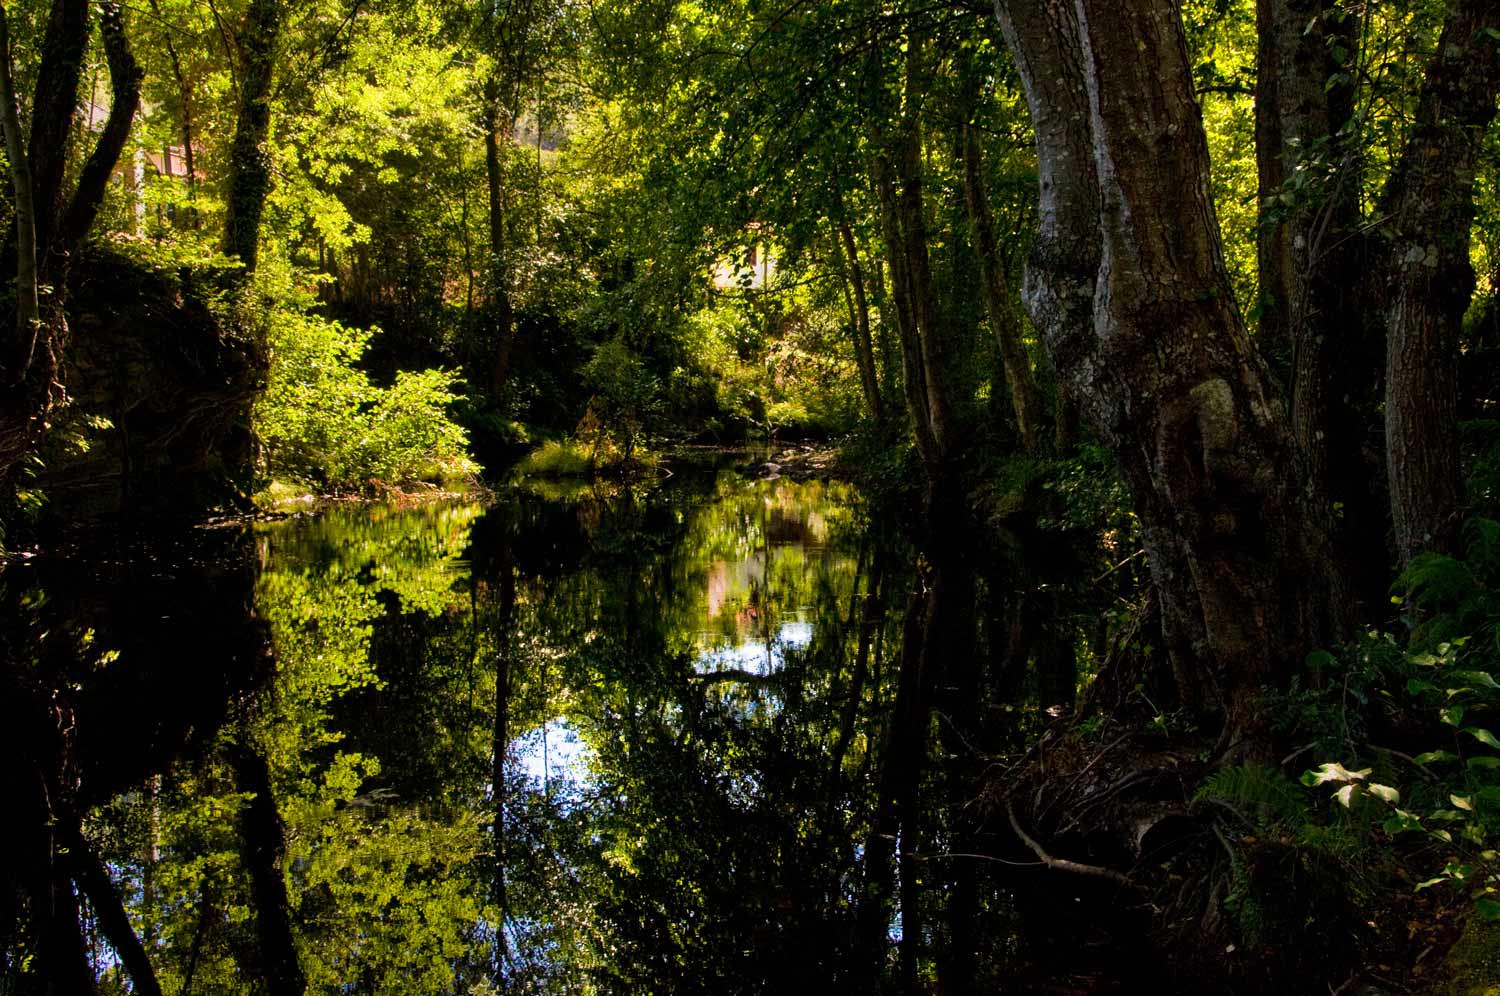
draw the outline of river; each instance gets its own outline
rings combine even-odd
[[[940,709],[922,736],[934,753],[909,790],[923,805],[893,838],[887,752],[897,750],[902,644],[915,557],[893,530],[877,528],[855,489],[839,481],[756,480],[714,461],[678,465],[666,479],[628,485],[516,484],[484,502],[344,505],[279,521],[216,527],[144,548],[126,539],[6,570],[0,588],[13,625],[7,631],[8,792],[27,831],[6,890],[52,974],[85,958],[102,991],[139,991],[106,906],[122,907],[163,992],[772,993],[863,991],[901,964],[907,986],[935,992],[942,976],[978,993],[1015,979],[1024,937],[975,817],[977,746]],[[87,889],[42,813],[64,798],[79,850],[106,870],[117,899]]]

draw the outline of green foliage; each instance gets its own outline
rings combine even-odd
[[[258,432],[265,446],[270,474],[311,482],[335,492],[366,493],[384,485],[395,486],[421,480],[453,481],[477,470],[466,454],[467,435],[447,414],[457,397],[458,374],[437,370],[398,372],[391,386],[378,389],[358,365],[376,332],[352,329],[313,313],[307,300],[293,295],[290,301],[269,307],[264,315],[271,361],[270,383],[256,410]]]
[[[1307,819],[1307,806],[1301,786],[1280,771],[1265,764],[1249,763],[1221,769],[1210,774],[1194,796],[1194,801],[1216,801],[1253,812],[1262,827],[1278,825],[1300,827]]]
[[[1429,649],[1440,643],[1473,635],[1492,654],[1500,654],[1500,522],[1474,516],[1464,524],[1464,557],[1458,558],[1428,551],[1414,558],[1392,587],[1403,594],[1394,600],[1414,610],[1411,618],[1413,647]]]
[[[586,477],[592,473],[594,467],[589,451],[582,445],[572,441],[548,440],[529,452],[516,467],[516,473],[524,477],[534,476],[547,477]]]

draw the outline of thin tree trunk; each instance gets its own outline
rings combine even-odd
[[[191,86],[185,75],[177,48],[168,32],[164,39],[165,46],[173,72],[174,81],[177,85],[183,147],[183,155],[189,198],[192,205],[188,210],[187,227],[196,229],[198,221],[196,204],[197,178],[195,160],[193,103]],[[151,0],[152,13],[160,20],[161,16],[159,0]]]
[[[918,452],[931,483],[951,474],[958,439],[947,389],[946,341],[939,326],[936,293],[932,280],[923,198],[921,116],[924,39],[914,34],[907,41],[900,110],[894,111],[878,101],[869,118],[873,149],[869,161],[891,273],[891,297],[895,306],[902,355],[903,391],[913,423]]]
[[[238,40],[242,58],[239,70],[239,101],[235,131],[231,147],[227,187],[224,242],[226,254],[241,260],[246,274],[253,273],[257,264],[260,227],[266,198],[270,188],[270,158],[266,145],[270,130],[271,110],[270,106],[275,50],[286,14],[286,5],[280,0],[251,0],[244,28]]]
[[[844,219],[835,223],[835,255],[840,258],[839,272],[847,275],[846,294],[851,295],[851,329],[862,388],[871,416],[878,422],[885,418],[870,327],[869,312],[864,276],[851,226]]]
[[[962,126],[963,160],[963,187],[975,250],[981,266],[985,307],[1001,358],[1017,428],[1026,452],[1036,453],[1040,445],[1042,404],[1029,359],[1022,341],[1020,324],[1010,302],[1010,292],[999,251],[994,219],[983,183],[982,154],[973,122],[967,120]]]
[[[857,949],[867,957],[861,991],[876,992],[887,949],[887,934],[894,892],[896,845],[903,825],[911,816],[910,809],[923,766],[928,712],[923,671],[922,632],[926,601],[921,592],[913,592],[908,602],[903,631],[903,648],[896,698],[880,757],[876,809],[864,851],[864,879],[857,915]]]
[[[510,269],[508,255],[504,157],[511,138],[511,117],[502,106],[498,95],[499,83],[493,79],[489,85],[485,113],[485,140],[490,248],[490,301],[496,336],[491,392],[496,399],[501,396],[508,380],[514,336],[514,314],[510,288]]]
[[[506,992],[509,982],[508,962],[510,957],[506,924],[508,906],[506,872],[507,841],[505,826],[507,798],[506,768],[509,746],[509,710],[511,702],[512,660],[514,647],[515,575],[511,548],[507,536],[499,556],[500,577],[499,582],[500,606],[496,629],[497,648],[492,753],[492,787],[494,807],[493,842],[495,857],[493,889],[497,913],[496,931],[497,951],[494,982],[500,992]]]
[[[12,69],[11,46],[7,11],[0,5],[0,116],[11,172],[17,230],[16,321],[14,344],[4,355],[4,384],[13,389],[22,384],[32,364],[40,325],[36,222],[30,166],[20,125]]]
[[[1393,219],[1389,255],[1391,286],[1387,306],[1388,333],[1385,420],[1388,469],[1397,545],[1403,563],[1425,548],[1453,553],[1457,545],[1463,498],[1458,454],[1456,360],[1460,325],[1475,283],[1469,252],[1475,176],[1484,133],[1495,114],[1500,84],[1500,4],[1490,0],[1458,0],[1451,6],[1423,85],[1415,128],[1388,184],[1382,205]]]
[[[257,953],[255,969],[266,996],[303,996],[307,983],[300,965],[293,936],[290,908],[283,868],[286,844],[284,827],[276,805],[266,759],[254,748],[244,744],[231,748],[229,760],[235,774],[238,790],[249,795],[239,819],[243,861],[249,877]]]
[[[105,194],[111,176],[125,147],[140,99],[143,74],[132,53],[124,29],[119,4],[111,2],[101,8],[100,33],[110,73],[111,87],[111,107],[103,130],[92,153],[81,171],[75,192],[60,223],[57,240],[63,251],[70,251],[84,239],[92,226]]]

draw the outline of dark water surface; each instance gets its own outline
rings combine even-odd
[[[146,554],[94,549],[0,574],[7,626],[3,788],[23,833],[6,873],[5,992],[91,975],[103,991],[149,991],[132,973],[131,934],[163,993],[773,993],[863,991],[904,969],[907,987],[940,992],[943,976],[989,992],[1016,946],[1010,912],[985,863],[951,856],[982,846],[964,813],[973,779],[954,776],[962,738],[937,733],[921,819],[907,818],[899,845],[881,836],[882,763],[897,705],[904,609],[914,582],[911,551],[873,530],[852,487],[836,482],[745,479],[724,468],[698,468],[646,486],[512,489],[486,505],[349,506],[283,522],[204,531]]]

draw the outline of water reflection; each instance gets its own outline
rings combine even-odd
[[[349,507],[222,537],[243,552],[237,561],[215,552],[210,573],[180,573],[159,599],[138,583],[132,605],[174,604],[173,612],[120,612],[88,638],[121,655],[53,665],[47,682],[6,701],[10,713],[82,681],[76,713],[105,717],[79,728],[123,749],[112,776],[108,748],[58,746],[41,767],[64,780],[66,764],[87,764],[92,794],[74,792],[76,840],[93,840],[114,887],[85,891],[52,921],[30,915],[83,879],[67,867],[5,883],[20,929],[1,938],[13,991],[40,985],[36,965],[113,992],[785,992],[838,982],[848,963],[857,850],[868,823],[870,754],[893,679],[859,618],[892,629],[895,616],[866,606],[877,594],[856,496],[840,483],[746,482],[731,474],[706,472],[606,496],[507,494],[494,503],[398,508]],[[109,679],[165,667],[163,654],[189,663],[177,685]],[[152,708],[113,715],[100,698],[123,690]],[[18,635],[8,646],[11,685],[27,673]],[[204,708],[182,708],[207,675],[218,681]],[[69,623],[70,655],[89,627]],[[75,924],[69,948],[53,921]],[[37,615],[32,628],[64,630]]]
[[[29,836],[4,872],[0,992],[44,991],[50,977],[113,993],[730,993],[869,992],[894,979],[908,991],[993,992],[1020,940],[999,863],[956,860],[1006,849],[975,804],[981,762],[1019,732],[1007,724],[1027,670],[1034,595],[1009,578],[942,573],[868,521],[853,490],[837,482],[751,481],[711,468],[647,485],[509,491],[484,504],[341,508],[239,532],[198,533],[184,544],[0,575],[5,616],[4,731],[13,758],[4,788]],[[57,833],[77,858],[58,861]]]

